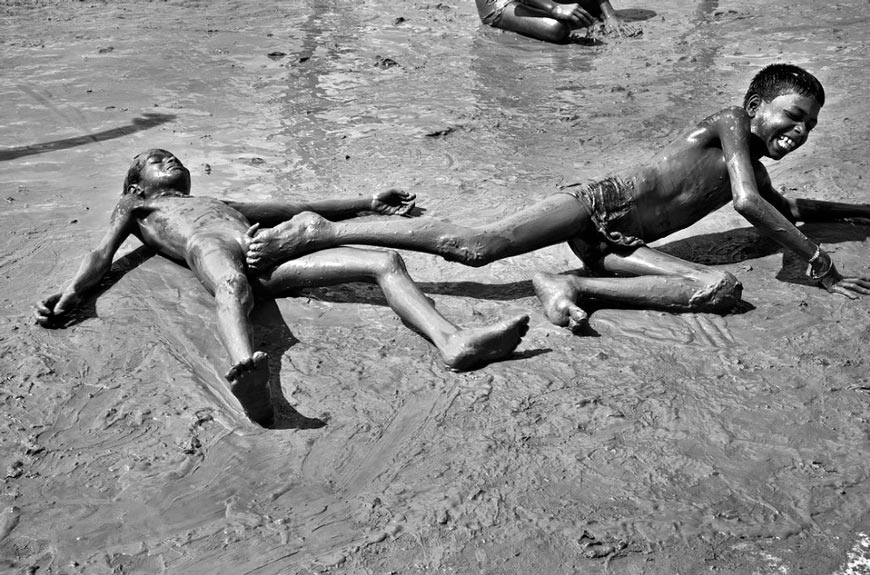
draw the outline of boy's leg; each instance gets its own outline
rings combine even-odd
[[[588,209],[572,195],[559,192],[505,219],[477,228],[466,227],[430,218],[396,218],[385,220],[331,222],[313,213],[305,213],[276,227],[258,232],[252,239],[247,254],[248,263],[253,269],[263,270],[297,255],[346,244],[363,244],[425,252],[474,267],[482,266],[499,259],[524,253],[566,241],[585,230],[590,224]]]
[[[543,12],[517,2],[511,2],[504,10],[495,27],[500,29],[514,32],[540,40],[560,44],[568,41],[572,28],[568,23],[560,21]]]
[[[514,32],[541,40],[556,43],[564,43],[568,41],[573,28],[593,25],[593,18],[601,19],[602,15],[601,7],[596,0],[581,0],[577,2],[570,0],[554,0],[560,4],[579,4],[588,16],[574,23],[558,20],[547,13],[517,2],[513,2],[507,6],[495,26],[498,28]]]
[[[401,257],[394,252],[345,248],[335,248],[307,255],[284,263],[271,272],[270,276],[258,278],[261,284],[271,295],[279,296],[294,288],[331,285],[355,281],[378,282],[391,308],[407,323],[426,336],[438,349],[448,367],[454,370],[463,370],[506,357],[514,350],[527,330],[528,317],[524,315],[495,325],[482,328],[463,329],[456,326],[443,317],[408,275]]]
[[[269,374],[268,357],[263,351],[254,352],[252,344],[252,328],[249,316],[254,304],[251,286],[244,272],[244,255],[239,245],[233,241],[208,241],[195,242],[188,255],[188,264],[202,283],[214,295],[219,334],[230,356],[232,366],[225,376],[231,385],[231,390],[251,418],[258,423],[268,426],[274,417],[268,387]]]
[[[538,273],[534,279],[534,285],[548,317],[553,323],[575,329],[584,323],[586,314],[578,304],[584,299],[613,302],[623,305],[670,310],[725,313],[733,309],[741,297],[742,285],[732,274],[683,260],[648,247],[643,246],[624,253],[611,253],[605,256],[602,263],[605,271],[635,277],[588,277],[572,275]]]

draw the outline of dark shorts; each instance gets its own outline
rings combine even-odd
[[[564,187],[561,191],[574,197],[586,208],[595,227],[595,232],[569,241],[569,245],[574,252],[586,265],[598,266],[604,255],[614,249],[632,249],[646,244],[640,237],[643,231],[638,219],[634,198],[634,183],[630,180],[624,180],[613,176],[597,182],[582,184],[572,184]]]

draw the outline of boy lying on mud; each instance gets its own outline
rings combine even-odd
[[[852,298],[870,293],[869,278],[845,277],[839,273],[828,254],[799,230],[793,223],[870,217],[870,205],[786,198],[774,189],[760,158],[780,159],[803,145],[816,124],[825,93],[819,81],[804,69],[786,64],[775,64],[762,69],[751,82],[742,107],[728,107],[699,122],[645,163],[602,181],[569,187],[510,217],[475,229],[427,218],[371,223],[331,223],[313,214],[302,214],[251,239],[246,260],[253,269],[266,269],[293,256],[341,244],[369,244],[427,252],[471,266],[480,266],[504,258],[566,241],[583,263],[584,275],[536,274],[533,283],[551,322],[577,330],[587,319],[582,300],[595,300],[676,311],[729,313],[741,298],[742,286],[732,274],[682,260],[649,247],[645,244],[685,228],[733,200],[734,208],[761,232],[808,261],[807,275],[828,291]]]
[[[528,316],[522,316],[487,327],[462,330],[442,317],[409,276],[397,253],[342,247],[291,260],[263,275],[247,274],[245,255],[250,235],[261,225],[275,225],[306,209],[334,219],[350,217],[369,210],[386,215],[404,215],[414,206],[413,196],[393,189],[368,198],[318,201],[304,204],[270,202],[250,203],[226,202],[214,198],[190,196],[190,174],[177,158],[167,151],[154,149],[135,156],[124,182],[122,195],[111,216],[108,228],[98,247],[89,253],[66,289],[37,303],[36,322],[47,327],[58,324],[107,273],[117,250],[131,233],[150,248],[187,265],[215,298],[219,333],[233,363],[226,376],[233,392],[253,420],[267,426],[274,416],[268,389],[269,370],[266,353],[253,350],[250,317],[255,295],[278,297],[296,288],[331,285],[354,281],[378,282],[390,306],[403,320],[424,334],[437,347],[445,364],[452,370],[464,370],[510,355],[527,330]]]
[[[625,36],[636,36],[641,33],[640,29],[625,23],[618,17],[609,0],[582,0],[576,3],[563,0],[476,0],[478,12],[481,20],[485,25],[514,32],[540,40],[556,43],[565,43],[570,40],[572,31],[576,28],[591,28],[598,22],[602,22],[605,32]]]

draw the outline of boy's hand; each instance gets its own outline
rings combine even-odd
[[[390,216],[397,215],[406,215],[415,207],[415,195],[401,190],[391,189],[375,194],[372,199],[371,210],[382,215],[386,215]]]
[[[49,327],[53,325],[77,304],[77,298],[70,296],[64,297],[64,293],[62,292],[50,296],[37,303],[36,314],[36,323],[44,327]]]
[[[814,255],[809,261],[806,273],[812,279],[818,281],[819,285],[831,293],[838,293],[850,299],[855,299],[860,295],[870,295],[870,278],[854,277],[843,277],[836,268],[828,253],[819,246]]]
[[[566,21],[577,27],[589,27],[595,22],[594,18],[578,4],[562,4],[556,3],[550,13],[553,18],[562,21]]]
[[[854,277],[843,277],[834,269],[834,274],[821,279],[820,283],[828,292],[840,294],[850,299],[856,299],[861,295],[870,295],[870,278]]]

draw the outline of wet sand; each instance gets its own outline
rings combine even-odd
[[[375,287],[359,284],[304,291],[299,297],[260,304],[255,312],[256,340],[270,355],[273,392],[279,396],[277,429],[261,429],[244,418],[221,377],[229,361],[217,337],[211,299],[188,270],[127,242],[101,292],[67,329],[43,330],[32,321],[33,302],[65,286],[85,252],[99,241],[133,154],[157,146],[176,152],[193,173],[193,193],[232,199],[333,197],[399,187],[415,192],[427,215],[470,224],[507,215],[568,183],[606,175],[648,154],[687,125],[726,105],[739,104],[750,77],[765,64],[782,60],[806,66],[824,82],[829,98],[808,145],[770,168],[774,183],[788,195],[868,203],[866,85],[869,80],[866,2],[849,0],[824,7],[810,0],[699,2],[614,3],[644,29],[643,37],[591,46],[553,46],[481,28],[472,3],[305,2],[301,3],[9,1],[0,4],[0,102],[0,223],[0,397],[4,415],[0,429],[0,570],[18,573],[335,573],[339,574],[800,573],[851,575],[870,572],[868,457],[870,302],[831,296],[802,279],[803,263],[757,234],[729,206],[661,245],[664,250],[736,273],[744,285],[745,311],[727,317],[617,309],[594,309],[588,334],[577,337],[546,322],[531,287],[532,272],[570,270],[578,264],[564,245],[472,270],[423,254],[403,253],[411,273],[448,318],[462,325],[481,325],[529,312],[532,326],[513,359],[460,375],[446,371],[431,345],[401,324]],[[847,273],[868,276],[868,225],[803,226]]]

